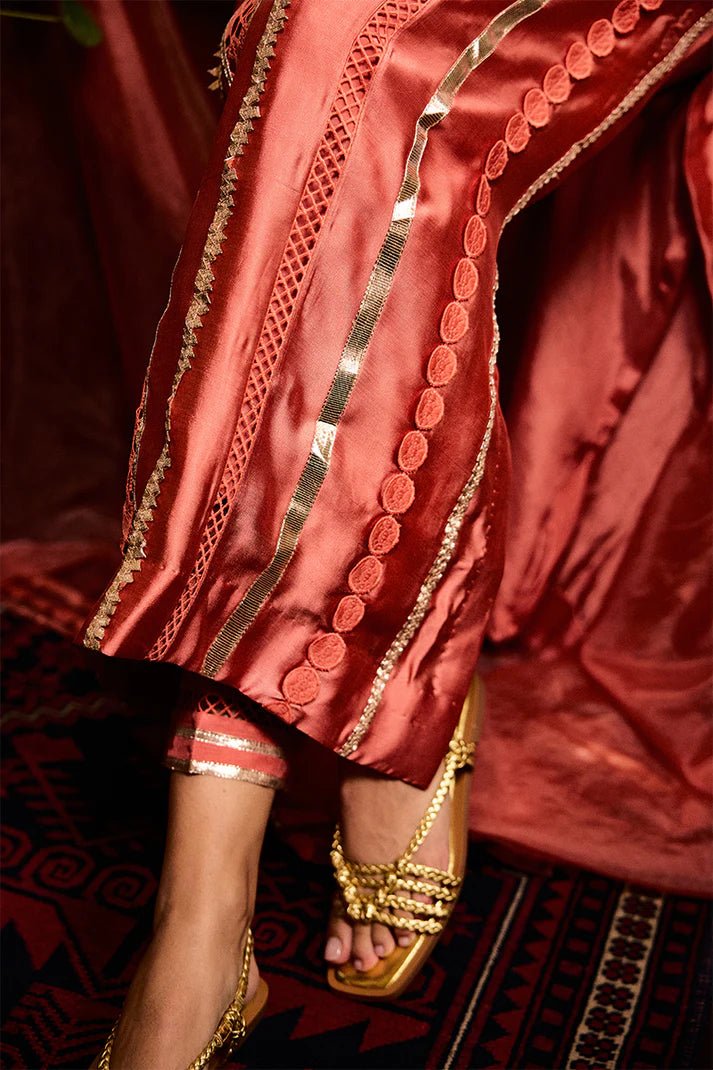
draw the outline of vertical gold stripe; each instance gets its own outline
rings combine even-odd
[[[481,482],[495,414],[496,395],[494,376],[499,340],[499,333],[495,309],[496,283],[493,292],[494,339],[490,357],[489,372],[490,409],[484,437],[473,469],[448,519],[439,551],[423,583],[411,612],[380,663],[366,704],[357,723],[337,752],[344,757],[354,752],[368,730],[381,700],[385,688],[398,660],[415,634],[424,618],[434,591],[444,574],[454,552],[458,535],[469,505]],[[562,173],[569,164],[598,139],[672,69],[694,41],[713,20],[713,13],[706,13],[679,40],[672,50],[655,66],[596,128],[573,146],[532,184],[505,218],[501,231],[529,202],[533,196]]]
[[[182,343],[166,409],[164,443],[153,471],[146,484],[140,505],[133,516],[122,563],[84,635],[84,646],[99,650],[107,628],[118,606],[123,588],[132,581],[145,556],[146,532],[153,517],[165,472],[170,467],[171,421],[172,406],[184,373],[191,367],[197,342],[197,331],[209,309],[214,277],[212,265],[221,252],[227,224],[233,212],[233,192],[237,180],[232,162],[243,153],[255,121],[260,115],[259,103],[274,52],[275,41],[287,18],[286,9],[291,0],[274,0],[264,31],[258,44],[250,81],[239,110],[239,119],[232,131],[222,173],[217,204],[209,229],[183,330]],[[142,416],[140,412],[138,425],[142,427]]]
[[[514,27],[545,5],[549,0],[517,0],[492,20],[481,34],[467,46],[445,76],[417,121],[414,139],[406,164],[404,176],[393,210],[391,220],[314,431],[310,455],[300,476],[281,525],[273,558],[247,591],[236,608],[222,626],[207,653],[201,671],[212,678],[231,654],[255,619],[292,558],[300,535],[329,469],[337,430],[387,298],[415,215],[420,187],[420,167],[430,130],[448,115],[458,92],[469,75],[492,54],[503,39]]]

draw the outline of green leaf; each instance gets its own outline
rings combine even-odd
[[[61,0],[60,8],[64,25],[70,34],[77,42],[86,47],[93,47],[99,44],[103,39],[103,32],[89,11],[77,0]]]

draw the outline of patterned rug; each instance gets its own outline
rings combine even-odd
[[[487,844],[473,844],[464,892],[453,919],[418,982],[398,1004],[372,1007],[335,995],[325,985],[320,956],[330,885],[327,869],[299,859],[273,836],[266,846],[255,933],[258,956],[272,993],[267,1018],[241,1051],[239,1066],[278,1068],[572,1068],[710,1068],[708,1043],[711,972],[708,906],[697,900],[652,893],[567,867],[517,866]],[[166,773],[157,770],[167,701],[160,670],[152,667],[151,688],[138,670],[96,658],[39,622],[9,611],[3,614],[4,641],[3,710],[3,1067],[79,1068],[88,1066],[114,1019],[149,930],[161,850]]]

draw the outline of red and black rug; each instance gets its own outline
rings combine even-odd
[[[468,880],[452,921],[418,982],[398,1004],[374,1008],[333,994],[325,985],[320,955],[331,880],[326,868],[301,861],[275,838],[266,847],[255,932],[258,955],[272,992],[267,1018],[240,1053],[241,1065],[276,1068],[572,1068],[710,1068],[707,1048],[711,974],[708,907],[700,901],[639,890],[586,872],[562,868],[528,871],[504,863],[485,845],[473,843]],[[100,661],[44,626],[11,612],[4,613],[3,786],[3,1067],[79,1068],[88,1066],[113,1022],[149,930],[161,848],[166,774],[158,769],[165,701],[158,672],[131,694],[131,677],[97,678]]]

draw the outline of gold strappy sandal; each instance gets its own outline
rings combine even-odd
[[[366,999],[383,1000],[398,997],[412,981],[433,949],[449,918],[459,894],[466,867],[470,786],[474,753],[479,732],[482,704],[482,685],[477,675],[472,683],[446,757],[444,770],[434,796],[403,854],[392,863],[358,863],[345,859],[339,825],[335,831],[331,858],[338,886],[340,905],[350,920],[369,924],[375,922],[416,933],[417,937],[409,947],[396,946],[393,952],[367,971],[357,971],[351,963],[328,968],[328,984],[339,992]],[[445,800],[450,796],[451,803],[448,870],[418,864],[412,858],[430,831]],[[413,917],[404,918],[396,914],[397,910],[408,911]],[[425,902],[413,898],[414,893],[431,897]]]
[[[241,972],[235,996],[224,1012],[213,1036],[207,1045],[186,1070],[211,1070],[224,1064],[255,1027],[264,1010],[268,995],[268,987],[261,977],[256,991],[249,1003],[245,1003],[253,944],[252,932],[248,930]],[[110,1070],[110,1060],[114,1040],[120,1019],[117,1019],[107,1040],[97,1063],[97,1070]]]

